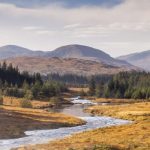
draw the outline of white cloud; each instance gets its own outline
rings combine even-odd
[[[53,35],[55,33],[53,31],[47,30],[40,30],[36,31],[37,34],[42,35]]]
[[[68,9],[57,5],[53,6],[53,5],[45,7],[34,9],[22,8],[18,8],[12,5],[0,4],[0,24],[1,28],[0,31],[0,38],[1,40],[0,45],[9,44],[16,44],[35,49],[53,49],[59,46],[67,44],[72,44],[74,43],[90,45],[100,49],[104,49],[112,55],[114,56],[135,51],[141,50],[150,49],[150,16],[149,18],[150,10],[150,0],[126,0],[125,2],[112,8],[88,7],[84,7]]]
[[[80,24],[78,23],[74,24],[69,24],[64,26],[64,29],[70,29],[80,27]]]
[[[34,26],[26,26],[22,28],[24,29],[22,30],[32,31],[33,29],[33,31],[42,29],[42,27]]]

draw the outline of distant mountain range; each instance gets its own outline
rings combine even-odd
[[[107,54],[102,51],[91,47],[80,45],[69,45],[60,47],[52,51],[45,51],[47,52],[41,51],[34,51],[21,47],[13,45],[8,45],[6,46],[0,47],[0,59],[5,59],[14,57],[27,56],[32,57],[30,56],[46,57],[50,57],[67,58],[76,58],[80,59],[89,60],[95,61],[110,65],[115,66],[131,66],[130,64],[124,61],[118,60],[111,57]]]
[[[150,71],[150,50],[142,52],[138,53],[135,53],[123,56],[118,57],[117,59],[126,61],[133,65],[137,66],[144,69],[144,70],[149,71]]]
[[[85,74],[91,75],[96,74],[112,74],[117,73],[121,71],[126,71],[139,70],[139,68],[134,66],[127,62],[123,60],[120,60],[113,58],[109,55],[100,50],[91,47],[80,45],[69,45],[60,47],[52,51],[34,51],[21,47],[13,45],[9,45],[1,47],[0,48],[0,56],[1,62],[5,60],[19,67],[22,71],[26,70],[32,73],[35,72],[39,72],[43,74],[52,73],[63,73],[63,74],[67,73],[80,74],[80,75]]]

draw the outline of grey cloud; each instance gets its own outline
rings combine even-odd
[[[85,6],[99,6],[112,7],[117,5],[120,4],[126,0],[0,0],[0,3],[4,3],[13,4],[17,6],[18,7],[28,8],[32,8],[41,7],[53,4],[58,4],[65,7],[70,8]]]

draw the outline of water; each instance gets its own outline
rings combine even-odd
[[[93,115],[88,113],[87,113],[83,111],[85,109],[90,105],[86,104],[82,105],[84,104],[74,104],[76,105],[73,105],[69,106],[71,105],[66,105],[60,108],[54,108],[49,110],[49,111],[54,112],[67,114],[72,115],[78,117],[90,117]]]
[[[110,117],[105,117],[93,116],[83,111],[86,108],[90,105],[94,105],[97,103],[92,103],[91,101],[87,100],[72,99],[72,102],[75,104],[70,106],[65,106],[61,108],[57,109],[51,109],[51,111],[56,112],[60,112],[66,114],[72,115],[82,119],[86,121],[87,123],[84,125],[73,127],[65,127],[57,129],[45,130],[27,131],[24,133],[28,136],[21,138],[17,139],[1,140],[0,141],[0,149],[4,150],[8,150],[12,148],[20,147],[21,145],[38,144],[42,144],[52,140],[64,138],[64,137],[69,136],[76,133],[80,133],[81,132],[99,128],[116,125],[120,125],[130,123],[130,121],[112,118]]]

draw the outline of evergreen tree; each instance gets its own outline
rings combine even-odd
[[[90,96],[94,96],[95,94],[96,87],[95,80],[93,78],[90,80],[89,87],[89,94]]]

